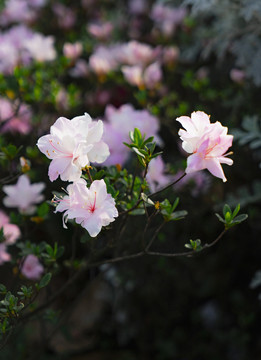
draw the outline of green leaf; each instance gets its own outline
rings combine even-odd
[[[140,151],[142,150],[137,149],[139,148],[134,147],[132,148],[134,152],[138,154],[140,156],[144,158],[145,158],[145,155]]]
[[[246,220],[248,217],[248,215],[246,214],[242,214],[238,216],[233,219],[233,223],[237,223],[237,224],[242,222]]]
[[[150,199],[149,198],[146,194],[142,192],[141,194],[141,198],[142,198],[144,202],[150,205],[154,205],[154,202]]]
[[[144,215],[145,214],[145,210],[140,208],[141,209],[135,209],[128,213],[131,215],[137,216],[138,215]]]
[[[39,289],[47,286],[49,283],[51,279],[52,275],[51,273],[46,273],[42,278],[40,281],[39,285],[38,286]]]
[[[43,218],[48,214],[49,210],[49,205],[45,202],[43,203],[37,208],[37,212],[38,216]]]
[[[219,221],[223,222],[224,224],[226,222],[218,213],[214,214],[218,217]]]
[[[240,209],[240,204],[238,204],[233,212],[232,216],[233,220],[234,218],[238,213]]]
[[[231,214],[232,212],[230,206],[227,204],[225,204],[223,208],[223,215],[225,219],[226,214],[229,213]]]
[[[185,210],[182,210],[174,212],[169,216],[167,217],[168,219],[168,221],[177,221],[182,219],[189,213]]]

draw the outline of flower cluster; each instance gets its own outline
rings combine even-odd
[[[57,203],[56,212],[65,212],[63,216],[64,222],[64,227],[67,219],[73,219],[88,231],[91,237],[96,237],[101,230],[102,226],[106,226],[115,220],[114,218],[118,216],[118,212],[115,206],[115,202],[111,195],[107,193],[107,189],[104,180],[97,180],[92,183],[88,190],[86,180],[81,179],[82,169],[91,164],[89,163],[101,163],[105,161],[109,155],[109,149],[107,144],[101,139],[103,134],[103,122],[100,120],[94,122],[86,112],[83,116],[76,117],[71,120],[61,117],[51,127],[49,135],[44,135],[38,140],[37,145],[41,152],[45,154],[48,158],[52,160],[49,169],[49,177],[51,181],[57,180],[58,176],[65,181],[72,181],[73,183],[67,186],[67,191],[68,195],[55,201]]]
[[[191,113],[191,118],[186,116],[182,116],[177,119],[186,130],[180,129],[179,132],[180,137],[183,142],[182,145],[183,149],[188,153],[193,154],[188,157],[186,172],[187,174],[204,169],[208,169],[210,173],[217,177],[222,179],[225,183],[226,179],[221,164],[223,163],[229,165],[233,165],[233,161],[225,156],[228,149],[232,144],[233,136],[227,134],[228,128],[221,125],[220,122],[211,123],[208,115],[200,111]]]
[[[45,154],[52,161],[49,167],[49,177],[51,181],[57,180],[58,176],[64,181],[75,181],[79,179],[82,173],[82,169],[90,164],[90,162],[100,163],[104,162],[109,155],[109,150],[107,145],[101,139],[103,132],[103,124],[101,120],[97,121],[92,121],[91,117],[86,112],[85,115],[76,117],[71,120],[63,117],[58,118],[56,122],[51,127],[49,135],[43,136],[38,140],[37,145],[41,152]]]

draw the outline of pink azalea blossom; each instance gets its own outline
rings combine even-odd
[[[22,275],[31,280],[38,280],[41,276],[44,271],[44,269],[43,265],[39,262],[38,258],[34,255],[30,254],[31,255],[27,255],[23,263],[22,264],[21,271]]]
[[[118,67],[118,63],[116,57],[116,53],[114,47],[111,47],[99,46],[90,57],[89,60],[89,66],[92,71],[99,75],[105,75],[109,72],[114,70]]]
[[[40,194],[45,187],[45,184],[43,182],[31,184],[29,179],[26,174],[19,176],[17,183],[14,185],[7,185],[3,186],[3,190],[7,196],[3,200],[3,204],[7,207],[17,207],[21,213],[30,215],[34,212],[36,208],[35,204],[40,203],[44,198],[42,194]]]
[[[150,63],[154,61],[160,53],[160,47],[154,48],[147,44],[141,43],[137,41],[133,40],[125,44],[119,45],[116,49],[115,55],[120,63],[132,66],[133,65],[139,65],[145,67]]]
[[[163,63],[170,66],[176,64],[178,60],[180,55],[180,51],[178,47],[176,46],[167,46],[169,47],[165,47],[163,51]]]
[[[140,88],[154,89],[160,82],[162,78],[162,71],[159,62],[151,63],[144,71],[142,66],[138,65],[132,66],[123,66],[122,69],[121,69],[125,78],[129,83],[129,84],[134,85]]]
[[[69,29],[73,27],[76,21],[76,15],[74,11],[68,7],[58,2],[52,6],[53,11],[57,17],[58,24],[61,28],[65,29]]]
[[[19,238],[21,234],[20,230],[18,226],[14,224],[10,224],[9,222],[9,218],[1,209],[0,212],[0,229],[3,228],[3,232],[5,240],[5,242],[4,243],[8,245],[15,243],[18,238]]]
[[[82,54],[83,48],[82,44],[80,42],[77,42],[73,43],[65,43],[63,47],[63,52],[65,57],[74,61]]]
[[[25,104],[21,104],[18,106],[17,102],[12,103],[10,100],[0,97],[0,119],[1,131],[2,133],[11,132],[17,132],[23,134],[28,134],[31,130],[32,126],[31,125],[31,120],[32,114],[30,108]],[[1,122],[5,122],[2,124],[1,126]]]
[[[111,195],[107,193],[106,185],[104,180],[95,180],[91,185],[89,189],[87,188],[87,184],[82,178],[79,181],[69,185],[67,188],[68,195],[58,200],[58,204],[55,212],[65,212],[63,216],[64,223],[64,227],[66,227],[65,223],[69,219],[75,219],[75,221],[88,231],[91,237],[96,237],[103,227],[108,225],[118,217],[118,212],[115,206],[115,202]]]
[[[56,56],[56,51],[54,47],[54,40],[55,40],[53,36],[45,36],[39,33],[35,33],[31,39],[24,42],[24,47],[28,52],[31,57],[35,60],[41,62],[47,61],[51,61],[55,60]]]
[[[129,84],[136,86],[140,88],[144,87],[143,70],[143,69],[141,66],[137,65],[135,66],[123,66],[122,69],[121,69],[125,78]]]
[[[92,23],[87,26],[87,31],[94,37],[99,40],[105,40],[109,39],[113,30],[113,24],[110,22],[105,22],[103,23]]]
[[[169,36],[173,34],[178,26],[182,24],[185,16],[186,16],[186,9],[181,7],[177,8],[176,8],[161,4],[155,4],[152,9],[151,16],[152,19],[160,30],[165,36]]]
[[[244,81],[246,77],[246,75],[245,71],[238,69],[235,68],[231,69],[230,73],[230,77],[234,82],[239,84],[243,84]]]
[[[162,79],[162,75],[163,76],[161,68],[159,62],[154,62],[147,67],[144,72],[144,79],[145,87],[148,89],[153,89],[159,84]]]
[[[148,168],[148,173],[147,171],[146,179],[149,185],[150,190],[152,193],[159,190],[163,188],[169,184],[173,181],[174,177],[166,174],[166,166],[161,156],[158,156],[150,161]]]
[[[232,160],[226,157],[226,153],[228,149],[232,144],[233,136],[231,135],[227,135],[228,128],[222,126],[220,122],[211,123],[208,115],[200,111],[191,113],[191,118],[186,116],[182,116],[177,119],[186,130],[180,129],[179,132],[180,137],[183,142],[182,145],[183,149],[188,153],[193,154],[188,157],[186,172],[187,174],[204,169],[208,169],[213,175],[220,178],[225,182],[226,180],[221,164],[224,163],[230,165],[234,164]]]
[[[129,0],[128,3],[128,8],[130,13],[136,15],[145,14],[148,9],[148,5],[147,0]]]
[[[58,118],[56,122],[51,127],[49,135],[42,136],[38,141],[37,145],[41,152],[45,154],[52,161],[50,165],[48,174],[51,181],[56,180],[59,175],[63,181],[75,181],[79,179],[82,173],[82,168],[88,165],[92,162],[100,163],[104,162],[109,155],[109,150],[107,145],[101,139],[103,132],[103,124],[101,120],[97,121],[92,121],[91,117],[86,112],[85,115],[76,117],[71,120],[63,117]]]
[[[75,65],[69,72],[70,76],[75,77],[73,78],[84,77],[88,77],[89,73],[89,67],[87,61],[83,59],[78,59],[75,64]]]
[[[159,127],[159,121],[156,117],[152,115],[146,110],[135,110],[131,104],[125,104],[117,109],[113,105],[108,105],[105,110],[105,117],[107,121],[104,122],[105,128],[103,138],[105,140],[109,147],[111,155],[104,163],[106,165],[118,164],[123,165],[129,157],[130,150],[122,142],[129,142],[129,132],[134,130],[135,127],[140,129],[141,133],[146,135],[147,137],[154,136],[157,143],[161,146],[162,142],[158,135]]]
[[[3,263],[11,260],[11,256],[6,250],[6,245],[4,243],[0,243],[0,265],[4,264]]]

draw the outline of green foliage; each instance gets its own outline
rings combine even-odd
[[[232,227],[244,221],[248,218],[248,215],[246,214],[241,214],[237,216],[238,213],[240,209],[240,204],[237,205],[233,212],[232,211],[229,205],[225,204],[223,209],[223,213],[224,219],[223,217],[216,213],[216,215],[221,222],[225,224],[225,229],[227,230]]]
[[[164,219],[166,222],[173,221],[181,220],[182,219],[188,214],[186,210],[174,211],[177,207],[179,202],[179,198],[176,198],[175,202],[172,205],[167,198],[164,201],[160,202],[159,207]]]
[[[128,134],[131,140],[131,144],[124,143],[125,145],[131,149],[137,154],[139,161],[143,167],[146,167],[150,161],[152,159],[160,155],[163,152],[154,153],[156,147],[156,143],[152,141],[155,138],[151,137],[150,137],[146,139],[146,134],[142,135],[139,129],[136,128]]]
[[[192,241],[194,240],[190,240],[190,243],[186,244],[185,243],[185,247],[191,250],[196,251],[201,251],[202,249],[201,240],[199,239],[195,239],[197,240]]]

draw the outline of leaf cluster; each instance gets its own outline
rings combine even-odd
[[[237,205],[233,212],[232,211],[229,205],[225,204],[223,210],[223,217],[216,213],[216,215],[221,222],[224,223],[225,227],[226,230],[244,221],[248,218],[248,215],[246,214],[241,214],[237,216],[237,215],[239,212],[240,208],[240,204]]]

